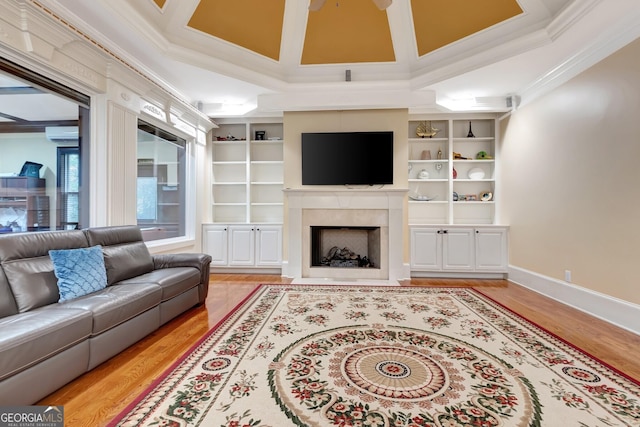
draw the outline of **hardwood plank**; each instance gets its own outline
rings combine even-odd
[[[261,283],[289,283],[290,280],[274,275],[212,274],[208,298],[205,305],[190,310],[116,356],[40,401],[39,405],[63,405],[65,409],[65,426],[70,427],[103,427],[159,377],[169,367],[194,345],[204,333],[212,327]],[[595,357],[634,378],[640,379],[640,362],[636,357],[640,344],[639,336],[505,280],[437,279],[413,279],[402,284],[412,286],[472,286],[498,302],[591,354]]]
[[[590,315],[584,312],[558,302],[521,286],[511,284],[506,288],[502,289],[490,288],[479,288],[483,293],[524,317],[583,350],[594,357],[635,379],[640,380],[640,360],[637,355],[640,350],[640,336]]]

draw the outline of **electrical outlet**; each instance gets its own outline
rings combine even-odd
[[[565,270],[565,274],[564,272],[565,277],[565,281],[570,283],[571,281],[571,271],[569,270]]]

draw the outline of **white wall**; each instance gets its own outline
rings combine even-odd
[[[56,216],[57,179],[56,175],[57,161],[57,144],[47,140],[44,133],[16,133],[4,134],[0,133],[0,173],[5,174],[18,174],[24,162],[29,161],[42,164],[40,171],[40,178],[46,179],[46,193],[49,197],[50,211],[50,228],[55,230]],[[4,224],[4,219],[0,219],[0,223]]]
[[[502,171],[502,200],[500,214],[503,222],[510,225],[510,262],[514,266],[559,280],[565,280],[565,270],[570,270],[573,284],[636,304],[640,304],[640,292],[637,265],[640,248],[640,192],[640,39],[632,43],[550,93],[517,111],[502,123],[502,140],[500,164]]]
[[[45,178],[47,174],[51,173],[55,175],[56,163],[56,154],[57,144],[51,142],[46,139],[44,133],[18,133],[4,134],[0,133],[0,167],[0,173],[6,174],[11,173],[18,174],[25,160],[43,164],[43,166],[40,170],[40,177]]]

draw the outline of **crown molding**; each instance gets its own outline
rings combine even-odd
[[[282,93],[259,95],[258,100],[258,110],[263,111],[299,111],[332,110],[372,109],[403,108],[437,108],[435,92],[431,91],[417,91],[397,89],[393,90],[371,90],[368,85],[351,90],[347,81],[340,91],[337,84],[330,90]]]
[[[575,1],[571,3],[565,8],[559,12],[555,18],[551,21],[547,27],[547,31],[552,40],[555,40],[559,37],[592,11],[596,7],[604,0],[583,0],[581,1]]]
[[[60,52],[67,55],[66,51],[80,49],[89,52],[84,52],[84,63],[74,60],[78,65],[71,68],[66,67],[66,71],[70,74],[82,67],[96,66],[96,73],[104,77],[114,79],[151,100],[160,100],[165,104],[177,109],[184,115],[206,127],[211,127],[211,120],[193,105],[175,88],[122,48],[87,24],[57,2],[50,0],[34,1],[24,6],[35,8],[50,18],[38,21],[43,28],[60,33],[64,32],[74,42],[78,42],[82,46],[74,46],[74,43],[68,42],[61,47]],[[98,80],[92,78],[93,90],[106,90],[98,84]],[[95,59],[101,58],[102,62]]]
[[[626,45],[640,37],[640,8],[636,8],[634,12],[625,14],[619,21],[612,25],[591,43],[563,62],[517,93],[521,99],[521,107],[558,87]],[[591,3],[600,3],[598,0]]]

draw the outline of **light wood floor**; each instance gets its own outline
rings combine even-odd
[[[64,405],[66,427],[95,427],[104,426],[159,377],[164,371],[252,290],[261,283],[287,283],[290,281],[274,275],[240,275],[212,274],[209,295],[205,305],[193,309],[171,321],[149,336],[41,401],[39,405]],[[474,286],[492,298],[532,321],[547,329],[635,379],[640,379],[640,360],[637,355],[640,350],[640,337],[556,302],[505,280],[415,279],[404,285],[419,286]]]

